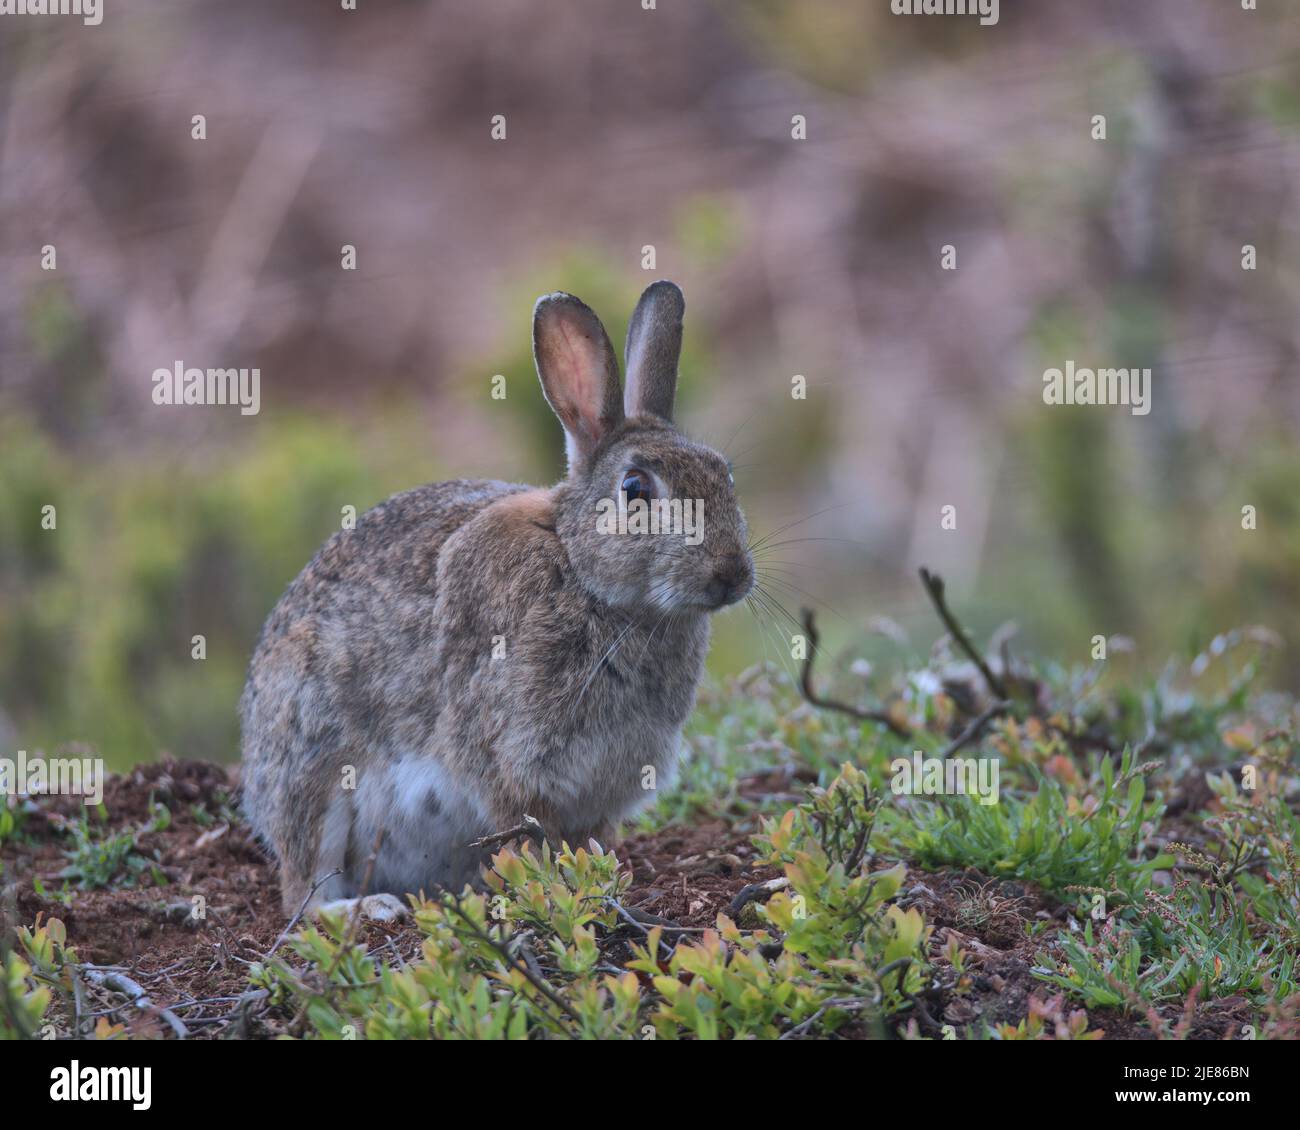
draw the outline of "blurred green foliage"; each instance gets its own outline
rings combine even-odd
[[[338,419],[281,419],[273,429],[253,429],[242,444],[191,459],[180,452],[120,453],[93,472],[27,422],[12,416],[0,424],[0,526],[15,535],[0,543],[0,679],[23,745],[34,750],[81,738],[93,742],[113,766],[126,766],[170,750],[185,756],[229,760],[237,754],[236,701],[260,625],[280,594],[328,535],[340,526],[345,504],[362,511],[394,491],[412,485],[410,467],[438,476],[408,415],[387,419],[380,444]],[[56,530],[42,529],[42,507],[55,506]],[[206,637],[206,659],[191,658],[195,635]]]
[[[479,474],[547,483],[564,474],[562,431],[539,391],[526,331],[502,336],[508,347],[440,387],[441,420],[425,424],[411,397],[341,408],[268,412],[240,430],[134,446],[96,433],[108,387],[82,321],[62,287],[41,282],[29,302],[29,343],[49,367],[48,394],[32,410],[0,417],[0,730],[13,727],[15,746],[38,750],[86,740],[118,768],[171,752],[226,761],[237,757],[236,704],[259,628],[283,589],[340,523],[342,506],[363,510],[396,491],[439,478]],[[1160,668],[1172,649],[1191,657],[1221,632],[1254,621],[1287,638],[1300,633],[1300,458],[1284,420],[1258,419],[1246,457],[1226,461],[1211,434],[1181,429],[1153,444],[1129,417],[1067,409],[1013,413],[1003,423],[1006,450],[976,600],[965,615],[977,634],[1015,617],[1033,647],[1071,662],[1087,661],[1092,636],[1121,634],[1137,640],[1138,658],[1115,665],[1123,677]],[[708,334],[710,298],[703,289],[686,324],[679,404],[684,429],[735,458],[737,486],[756,538],[792,522],[763,564],[763,580],[788,610],[818,604],[832,645],[849,638],[858,657],[883,658],[859,629],[875,614],[895,617],[912,632],[910,651],[928,646],[938,630],[919,590],[901,579],[892,548],[873,546],[842,510],[814,525],[837,461],[837,383],[824,372],[809,373],[810,398],[792,420],[782,385],[749,380],[743,370],[763,359],[744,347],[725,354]],[[1043,301],[1029,336],[1036,360],[1047,366],[1100,340],[1135,365],[1155,364],[1167,329],[1150,287],[1137,279],[1102,306],[1071,295]],[[501,322],[515,325],[537,296],[559,285],[594,301],[621,356],[628,316],[643,285],[666,272],[626,272],[600,250],[556,248],[500,291]],[[747,236],[746,214],[725,194],[700,193],[675,204],[670,229],[674,266],[705,274],[732,256]],[[793,671],[789,637],[797,626],[775,607],[734,610],[716,620],[710,668],[721,675],[766,659]],[[487,419],[506,439],[479,459],[455,448],[452,421]],[[1285,687],[1300,688],[1300,656],[1285,651],[1272,676]],[[506,401],[486,397],[483,373],[507,377]],[[1257,507],[1259,530],[1241,529],[1243,505]],[[57,510],[57,533],[41,528],[42,507]],[[196,634],[206,637],[206,659],[191,658]],[[1165,404],[1178,395],[1174,381],[1156,390]],[[441,462],[429,457],[445,437]]]

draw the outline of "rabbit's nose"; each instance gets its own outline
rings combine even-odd
[[[714,606],[718,607],[735,602],[747,594],[752,583],[752,568],[748,555],[737,553],[717,557],[710,587],[710,596],[714,602]]]

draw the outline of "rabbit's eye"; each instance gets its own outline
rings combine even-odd
[[[652,493],[651,478],[643,471],[634,469],[627,471],[622,481],[621,490],[627,502],[630,503],[639,499],[650,500]]]

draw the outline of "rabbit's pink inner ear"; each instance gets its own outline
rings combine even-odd
[[[564,427],[571,465],[589,454],[608,431],[621,421],[623,413],[617,366],[613,350],[603,327],[590,309],[569,295],[556,295],[539,301],[534,328],[535,360],[545,395]]]
[[[557,328],[560,345],[555,354],[557,388],[565,401],[564,416],[567,427],[575,433],[583,447],[592,446],[600,439],[604,384],[603,359],[599,357],[590,339],[561,319]]]

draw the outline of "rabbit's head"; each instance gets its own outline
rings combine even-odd
[[[555,489],[555,526],[579,582],[607,604],[648,615],[712,611],[745,598],[754,583],[746,523],[735,496],[729,465],[722,455],[683,436],[671,423],[685,307],[680,289],[665,280],[648,287],[639,301],[629,326],[625,356],[627,372],[626,389],[621,388],[617,360],[605,330],[593,311],[573,296],[558,292],[539,299],[534,312],[534,355],[544,394],[564,427],[569,466],[567,479]]]

